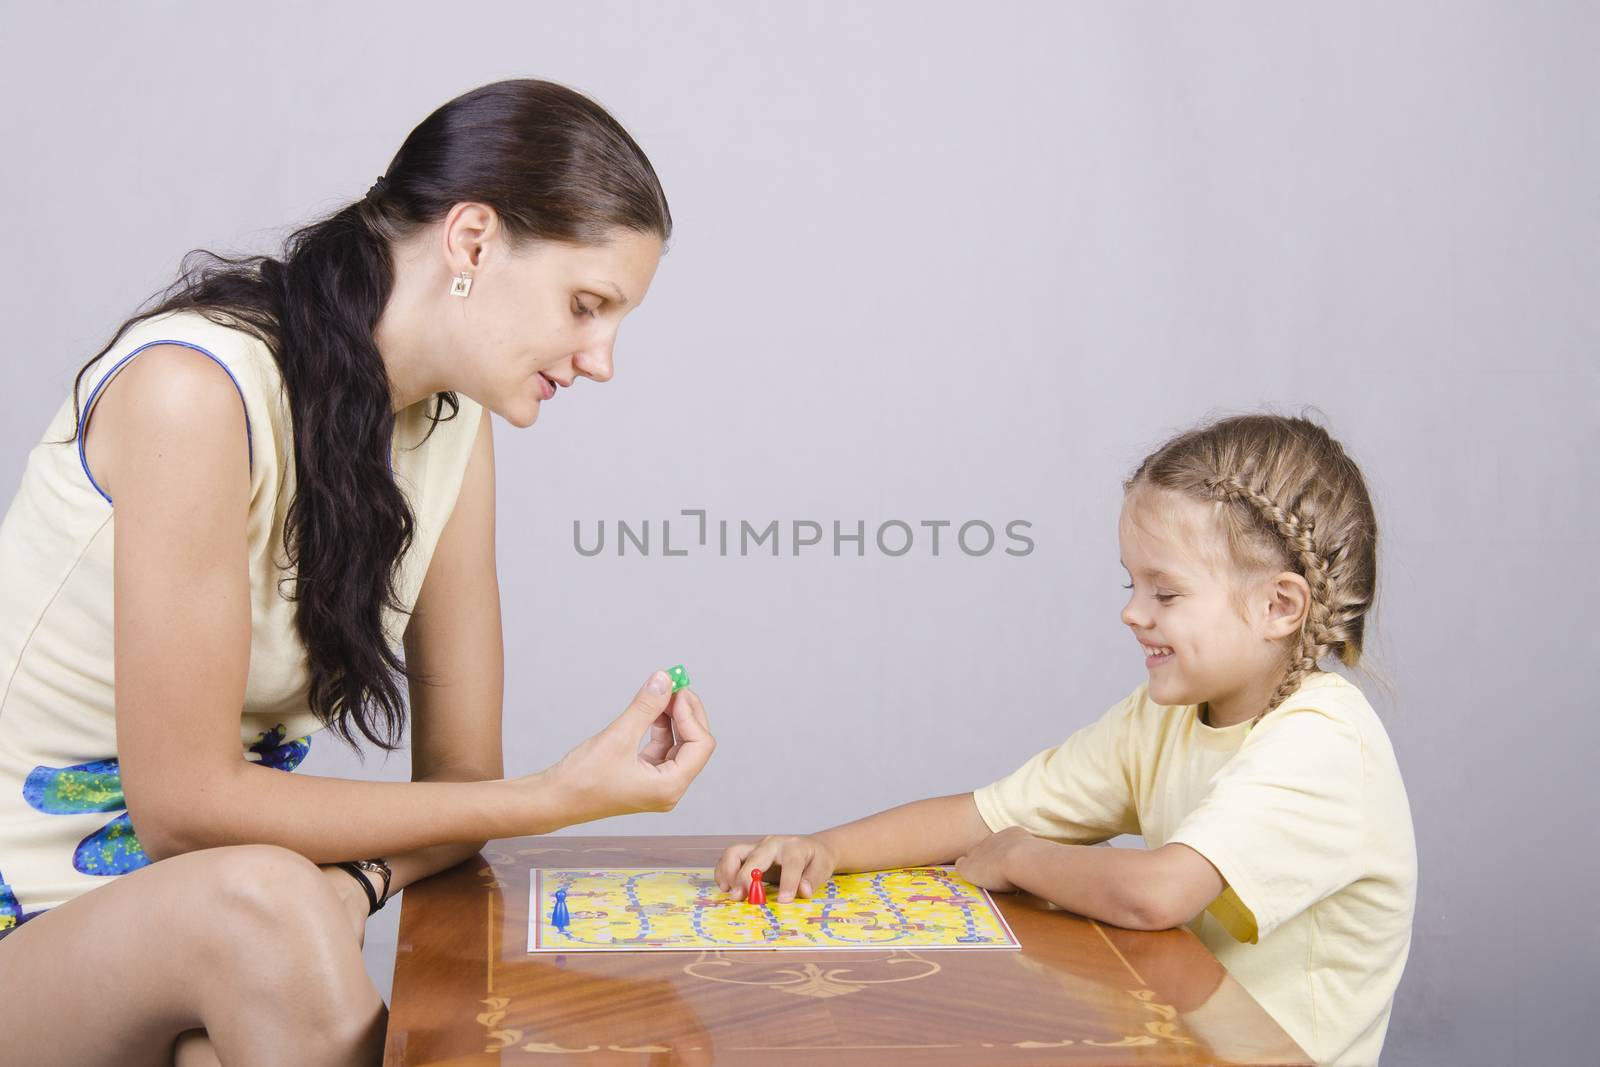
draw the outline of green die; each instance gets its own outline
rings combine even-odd
[[[672,681],[672,692],[676,692],[689,686],[691,682],[684,666],[680,664],[671,668],[668,673]]]

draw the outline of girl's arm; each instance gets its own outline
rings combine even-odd
[[[231,380],[217,364],[192,350],[157,346],[127,366],[97,404],[91,429],[105,448],[95,467],[115,501],[115,664],[118,746],[127,806],[145,849],[154,857],[229,843],[282,844],[320,864],[533,833],[629,811],[671,809],[714,748],[699,701],[687,689],[670,700],[646,686],[620,718],[546,771],[514,780],[385,783],[291,775],[242,759],[237,725],[250,655],[251,605],[245,532],[250,488],[243,409]],[[489,768],[482,744],[453,747],[446,734],[421,772],[447,778]],[[670,733],[672,744],[638,753],[639,740],[653,727]],[[459,765],[447,753],[457,750],[475,753]]]
[[[1038,838],[1015,826],[984,839],[957,863],[957,872],[973,883],[995,891],[1024,890],[1075,913],[1130,929],[1151,930],[1167,929],[1190,921],[1222,893],[1227,886],[1217,869],[1199,853],[1183,844],[1173,843],[1152,850],[1086,846],[1059,843]]]
[[[970,792],[911,802],[816,834],[835,854],[838,871],[848,872],[951,863],[990,833]]]
[[[778,872],[778,902],[789,903],[797,895],[810,896],[822,887],[835,871],[851,872],[953,862],[990,834],[970,792],[916,801],[809,836],[769,836],[758,842],[733,845],[724,852],[714,872],[719,885],[742,899],[750,885],[751,870],[761,870],[764,877]]]

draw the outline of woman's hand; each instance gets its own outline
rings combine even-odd
[[[715,878],[720,888],[743,900],[749,890],[752,870],[762,871],[764,881],[772,881],[773,871],[779,871],[777,903],[791,903],[797,895],[810,897],[827,882],[835,871],[837,858],[832,848],[819,836],[767,836],[757,843],[740,843],[726,848],[715,868]]]
[[[670,693],[671,683],[666,673],[657,670],[638,693],[626,710],[602,731],[577,746],[544,774],[560,789],[574,823],[637,812],[664,812],[672,809],[707,762],[715,748],[704,707],[691,689]]]
[[[344,907],[351,924],[352,930],[359,946],[364,945],[364,935],[370,904],[366,895],[347,870],[331,865],[319,866],[329,880]],[[368,876],[363,872],[362,877]]]

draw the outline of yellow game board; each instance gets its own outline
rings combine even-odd
[[[775,888],[768,886],[767,905],[755,906],[729,897],[717,887],[709,868],[535,869],[530,872],[529,952],[784,949],[859,949],[1020,948],[1019,944],[986,891],[960,878],[949,868],[927,867],[835,876],[816,897],[777,904]],[[552,921],[556,890],[565,888],[568,923],[560,929]]]

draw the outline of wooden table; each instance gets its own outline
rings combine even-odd
[[[711,866],[731,837],[559,837],[495,841],[477,859],[410,887],[404,893],[385,1065],[530,1063],[734,1065],[867,1064],[1185,1065],[1200,1064],[1309,1065],[1309,1060],[1189,931],[1132,932],[1077,917],[1024,894],[995,895],[1023,950],[664,952],[533,955],[526,953],[530,867]]]

